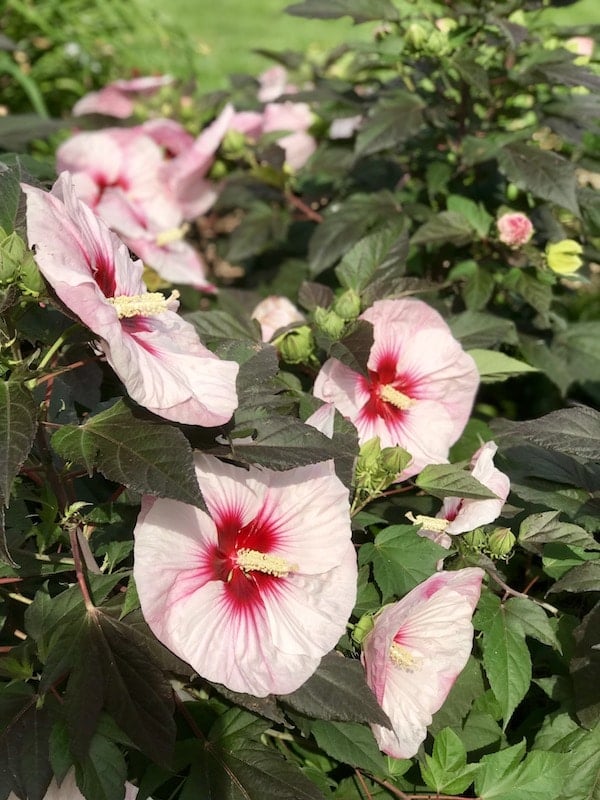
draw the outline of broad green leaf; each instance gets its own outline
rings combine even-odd
[[[498,156],[499,168],[507,178],[521,188],[544,200],[549,201],[569,210],[578,217],[580,213],[576,193],[577,184],[574,164],[556,153],[523,143],[515,143],[504,146]]]
[[[211,310],[194,312],[186,315],[185,319],[192,324],[197,331],[203,343],[208,347],[215,348],[223,342],[246,340],[258,341],[260,333],[250,319],[245,319],[240,316],[235,317],[225,311],[213,309]]]
[[[511,422],[504,420],[492,426],[504,440],[514,443],[526,441],[548,449],[571,455],[583,461],[600,461],[600,412],[583,404],[570,408],[557,410],[531,421],[519,422]]]
[[[573,684],[575,712],[579,721],[588,729],[600,725],[600,684],[597,679],[600,672],[600,650],[599,646],[600,614],[600,602],[598,602],[584,618],[581,623],[573,632],[575,646],[569,668]],[[600,582],[596,588],[600,590]]]
[[[600,751],[600,724],[596,724],[592,730],[588,731],[581,728],[574,723],[570,716],[565,713],[558,716],[553,722],[558,723],[554,726],[553,737],[549,749],[555,752],[565,754],[563,762],[564,778],[560,800],[600,800],[600,759],[598,755]],[[536,748],[539,739],[541,743],[548,740],[547,730],[536,736]]]
[[[194,469],[191,447],[181,431],[165,423],[142,420],[135,417],[121,399],[110,408],[92,417],[81,425],[67,425],[52,436],[52,446],[63,459],[85,466],[90,476],[95,468],[108,478],[140,493],[169,498],[200,507],[203,503]]]
[[[290,221],[288,214],[275,206],[264,203],[257,203],[244,217],[242,221],[229,237],[226,258],[228,262],[237,263],[263,252],[285,238]]]
[[[511,597],[504,605],[506,615],[520,625],[523,635],[531,637],[561,652],[561,645],[546,613],[541,607],[532,601],[523,598]]]
[[[76,766],[76,780],[79,788],[87,800],[123,800],[127,773],[127,767],[122,752],[116,744],[100,734],[92,736],[88,753]]]
[[[539,800],[562,799],[561,788],[564,779],[563,756],[556,753],[540,751],[532,751],[523,762],[518,763],[524,749],[524,743],[483,757],[475,781],[475,789],[480,800]]]
[[[439,793],[448,794],[456,794],[464,792],[473,781],[478,765],[474,764],[466,765],[466,750],[459,736],[450,728],[444,728],[435,738],[432,756],[425,755],[425,761],[421,763],[421,772],[424,780],[429,787]]]
[[[467,499],[483,499],[496,498],[495,494],[462,468],[456,465],[447,464],[428,465],[420,473],[415,481],[417,486],[438,499],[443,499],[447,497],[459,497]]]
[[[232,439],[231,445],[232,453],[235,459],[248,464],[258,464],[276,470],[285,470],[332,459],[338,454],[334,443],[326,436],[311,426],[291,417],[275,416],[269,419],[256,421],[255,433],[251,440],[241,439]]]
[[[489,602],[495,609],[482,628],[483,632],[483,662],[490,685],[501,707],[505,728],[515,709],[523,699],[529,688],[532,674],[531,658],[524,637],[520,620],[507,614],[506,610],[497,597],[493,597]]]
[[[531,366],[523,362],[508,356],[498,351],[478,349],[466,351],[474,360],[483,383],[501,382],[511,377],[524,373],[533,372],[538,372],[537,368]]]
[[[559,360],[563,362],[574,378],[582,383],[593,382],[600,373],[600,323],[593,321],[583,321],[569,324],[565,330],[558,331],[553,340],[551,353]]]
[[[493,221],[493,217],[486,211],[483,205],[461,195],[450,195],[447,199],[447,209],[463,216],[477,233],[482,238],[486,236]]]
[[[460,738],[468,752],[478,750],[488,747],[504,741],[504,734],[498,723],[490,713],[473,709],[466,718],[463,728],[460,734]]]
[[[363,238],[345,255],[340,264],[335,270],[336,275],[342,285],[360,294],[376,274],[377,270],[392,266],[404,265],[408,250],[408,243],[405,231],[404,221],[391,224]]]
[[[31,393],[19,383],[3,381],[0,385],[0,504],[8,505],[12,483],[15,476],[29,454],[37,428],[37,408]]]
[[[399,146],[413,135],[417,133],[423,123],[423,102],[417,95],[406,92],[395,92],[393,97],[387,97],[376,105],[371,116],[365,120],[357,136],[355,151],[357,156],[365,156],[385,150],[397,150]]]
[[[467,311],[449,319],[448,323],[454,337],[459,340],[465,349],[480,348],[486,349],[502,343],[516,344],[517,340],[515,323],[512,321],[488,314],[475,311]]]
[[[374,723],[387,727],[391,724],[378,703],[372,691],[366,682],[364,669],[358,660],[346,658],[334,651],[324,656],[315,673],[298,689],[292,693],[278,698],[286,705],[305,716],[318,719],[352,722]]]
[[[372,324],[364,320],[357,320],[350,326],[348,331],[341,340],[333,343],[328,354],[356,372],[368,377],[367,364],[374,340]]]
[[[310,724],[311,731],[318,744],[328,755],[344,764],[348,764],[365,770],[373,775],[384,776],[388,774],[386,759],[380,752],[372,733],[369,727],[355,723],[326,721],[316,720]]]
[[[523,270],[518,268],[514,268],[508,273],[504,279],[503,284],[506,288],[519,294],[522,298],[545,318],[546,318],[553,300],[552,286],[541,282],[537,277],[529,274]]]
[[[21,198],[20,182],[23,178],[20,161],[17,156],[17,162],[13,168],[5,163],[0,162],[0,227],[8,234],[17,228],[22,228],[22,223],[20,210]],[[6,124],[19,119],[20,115],[9,114],[3,121],[4,125],[0,125],[0,147],[7,150],[14,149],[2,143],[3,135],[6,135]]]
[[[459,246],[469,243],[474,237],[474,232],[470,224],[462,215],[452,211],[443,211],[434,216],[418,228],[411,238],[410,243],[414,245],[439,245],[449,243]]]
[[[548,511],[531,515],[523,520],[519,529],[519,544],[529,551],[540,552],[542,544],[557,543],[592,550],[600,550],[600,545],[590,533],[580,526],[560,520],[560,511]]]
[[[297,16],[324,19],[335,19],[345,16],[349,16],[357,23],[373,20],[387,20],[394,21],[398,19],[398,13],[391,0],[306,0],[286,7],[286,13]]]
[[[571,569],[549,589],[549,593],[556,593],[564,591],[569,592],[575,592],[600,591],[600,559],[576,565]]]
[[[536,367],[546,375],[559,389],[564,397],[569,387],[574,381],[575,377],[564,358],[560,357],[542,340],[536,337],[520,334],[519,339],[519,347],[527,362]]]
[[[437,561],[445,557],[449,551],[424,537],[419,536],[414,526],[395,525],[387,528],[377,535],[373,544],[367,543],[361,547],[359,558],[361,564],[372,562],[376,583],[382,591],[384,602],[395,596],[402,596],[435,572]]]

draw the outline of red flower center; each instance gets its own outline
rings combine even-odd
[[[362,389],[369,393],[369,398],[361,410],[361,418],[372,421],[376,418],[381,418],[387,423],[395,423],[401,420],[407,411],[414,403],[418,395],[418,381],[408,373],[400,372],[398,368],[398,357],[396,353],[387,353],[381,356],[375,370],[369,370],[369,378],[362,378]]]

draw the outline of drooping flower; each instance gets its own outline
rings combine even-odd
[[[534,229],[530,219],[524,214],[519,212],[506,213],[499,217],[496,224],[498,229],[500,241],[514,248],[519,247],[529,242],[534,232]]]
[[[274,333],[279,329],[297,322],[304,322],[305,318],[294,304],[286,297],[272,295],[259,302],[253,310],[251,316],[259,322],[261,329],[262,340],[266,342],[270,341]]]
[[[419,585],[398,602],[384,607],[375,617],[373,630],[364,638],[362,656],[367,682],[392,723],[392,729],[371,725],[380,750],[396,758],[410,758],[415,755],[426,734],[434,713],[441,707],[457,677],[464,667],[471,651],[473,635],[472,615],[479,598],[483,573],[480,568],[468,568],[452,572],[442,572],[435,574]]]
[[[435,518],[421,516],[415,517],[412,521],[423,524],[419,534],[436,541],[444,547],[450,547],[450,536],[468,532],[492,522],[498,518],[510,490],[510,482],[509,477],[494,466],[493,459],[498,446],[492,441],[485,443],[476,451],[471,460],[471,475],[486,487],[496,494],[496,498],[483,499],[448,497],[444,499],[442,508]]]
[[[367,364],[368,376],[358,373],[335,358],[326,361],[315,381],[314,394],[323,400],[334,404],[343,416],[351,420],[358,430],[360,445],[378,436],[382,447],[400,446],[411,454],[412,460],[404,477],[417,474],[426,464],[446,463],[450,446],[459,438],[468,419],[479,382],[477,368],[472,358],[464,352],[439,314],[425,303],[417,299],[380,300],[359,317],[373,324],[374,341]]]
[[[237,406],[235,383],[239,365],[221,360],[202,345],[193,327],[175,313],[179,303],[174,295],[168,298],[159,293],[148,292],[141,278],[143,267],[141,262],[130,258],[127,248],[75,194],[68,173],[62,173],[50,194],[26,184],[22,187],[27,196],[27,223],[29,244],[35,251],[35,258],[40,270],[59,298],[97,337],[97,347],[122,381],[128,393],[135,401],[164,418],[187,424],[214,426],[227,422]]]
[[[161,88],[173,82],[173,77],[168,75],[161,76],[149,76],[139,77],[128,80],[117,80],[98,91],[88,93],[75,104],[72,110],[74,116],[96,113],[123,119],[132,115],[135,107],[135,99],[139,96],[149,96]]]
[[[220,683],[233,690],[261,696],[293,692],[315,671],[322,656],[333,648],[342,634],[355,601],[357,569],[351,533],[347,490],[335,475],[331,461],[280,472],[232,466],[210,456],[196,454],[196,473],[209,513],[173,500],[145,498],[135,531],[134,574],[144,616],[157,638],[208,680]]]

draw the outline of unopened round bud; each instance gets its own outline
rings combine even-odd
[[[5,283],[11,282],[18,274],[20,267],[27,250],[26,245],[15,231],[9,235],[0,236],[0,282]]]
[[[345,327],[345,321],[333,310],[317,307],[314,312],[314,319],[317,326],[320,330],[328,335],[335,340],[339,339],[342,334]]]
[[[468,548],[478,552],[481,552],[487,545],[487,537],[481,528],[476,529],[462,535],[461,540]]]
[[[246,150],[247,144],[246,136],[242,133],[234,130],[230,130],[225,135],[220,145],[220,149],[224,157],[233,160],[241,158]]]
[[[283,361],[290,364],[298,364],[308,362],[311,358],[314,352],[314,341],[311,329],[308,325],[303,325],[287,332],[276,338],[273,343],[277,348]]]
[[[510,529],[506,528],[497,528],[488,536],[488,548],[491,555],[500,558],[505,557],[511,553],[517,539]]]
[[[24,291],[30,294],[37,295],[43,292],[45,287],[44,281],[31,252],[26,252],[19,269],[19,284]]]
[[[359,295],[353,290],[349,289],[335,299],[333,306],[333,309],[336,314],[344,320],[351,320],[355,319],[359,316],[361,309],[361,304]]]
[[[389,472],[396,475],[406,468],[411,460],[411,455],[405,450],[398,446],[393,447],[387,447],[382,450],[380,460],[383,467]]]
[[[406,41],[417,51],[421,50],[425,45],[430,34],[428,30],[419,23],[413,23],[406,29]]]
[[[375,468],[378,464],[381,453],[380,441],[379,437],[374,437],[361,445],[358,458],[361,468],[366,469]]]

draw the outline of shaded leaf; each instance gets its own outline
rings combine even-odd
[[[406,92],[395,92],[393,97],[387,97],[375,106],[371,116],[362,124],[356,140],[355,151],[357,156],[364,156],[390,149],[394,150],[417,132],[423,123],[423,101],[417,95]]]
[[[360,294],[374,277],[379,269],[395,268],[400,264],[404,264],[408,251],[408,241],[404,221],[393,223],[361,239],[344,257],[341,263],[335,270],[336,275],[342,285]]]
[[[524,751],[524,742],[482,758],[480,769],[475,780],[475,789],[481,800],[545,800],[562,797],[560,790],[564,778],[563,759],[560,754],[550,752],[534,751],[528,755],[522,763],[518,763]]]
[[[298,689],[292,693],[278,698],[286,705],[305,716],[317,719],[355,722],[374,723],[387,727],[391,727],[387,716],[378,703],[372,691],[366,682],[364,669],[359,661],[343,657],[334,651],[324,656],[315,673]]]
[[[388,771],[386,759],[380,752],[370,728],[356,723],[325,721],[317,720],[311,723],[311,731],[318,744],[328,755],[345,764],[364,769],[375,775],[386,775]]]
[[[87,800],[123,800],[127,773],[127,767],[121,750],[115,743],[100,734],[96,734],[92,737],[87,755],[76,765],[76,780],[79,788]]]
[[[573,632],[575,647],[569,666],[574,692],[575,712],[581,724],[588,728],[600,725],[600,685],[598,678],[600,671],[600,650],[597,646],[600,642],[600,602],[598,602],[584,618],[581,623]],[[596,588],[600,590],[600,582]]]
[[[594,536],[580,526],[560,520],[560,513],[556,511],[548,511],[529,516],[521,523],[519,531],[519,543],[526,549],[536,552],[541,552],[541,545],[551,543],[557,543],[600,551],[600,543],[596,542]]]
[[[462,215],[452,211],[443,211],[434,216],[418,228],[411,238],[410,244],[437,245],[451,243],[458,246],[466,244],[474,239],[474,232],[470,224]]]
[[[137,419],[123,400],[119,400],[111,408],[92,417],[81,425],[67,425],[54,434],[51,441],[57,453],[64,459],[84,466],[90,475],[95,468],[108,478],[141,493],[178,500],[201,508],[203,504],[193,465],[192,449],[182,432],[174,427],[163,423]]]
[[[490,350],[475,349],[466,351],[475,361],[482,383],[487,383],[500,382],[512,377],[525,373],[534,372],[538,372],[537,368],[531,366],[521,361],[508,356],[501,352]]]
[[[498,156],[499,167],[509,180],[540,198],[554,203],[567,209],[579,217],[579,207],[576,195],[576,179],[574,165],[563,157],[554,152],[522,143],[515,143],[504,146]]]
[[[373,325],[365,320],[357,320],[349,327],[347,332],[342,339],[332,344],[329,351],[329,356],[335,358],[356,372],[367,377],[368,373],[367,364],[374,341]]]
[[[576,566],[571,569],[549,589],[549,593],[555,593],[563,591],[572,592],[600,591],[600,559],[587,562]]]
[[[552,626],[548,617],[543,608],[531,601],[524,598],[511,597],[504,605],[506,615],[518,624],[521,628],[523,635],[532,637],[545,644],[561,652],[561,646],[555,630]]]
[[[345,16],[349,16],[357,23],[373,20],[398,20],[398,12],[390,0],[304,0],[304,2],[294,4],[285,8],[286,13],[297,16],[324,19],[335,19]]]
[[[469,499],[485,499],[496,498],[495,494],[476,479],[469,473],[457,465],[447,464],[429,465],[424,468],[417,477],[415,482],[417,486],[437,498],[442,499],[449,497],[459,497]]]
[[[37,428],[37,407],[32,395],[24,386],[16,382],[4,381],[0,383],[0,503],[7,506],[13,480],[27,457],[30,451]]]
[[[332,459],[337,455],[337,450],[333,442],[314,428],[292,417],[272,417],[274,418],[257,421],[255,428],[255,434],[250,441],[232,438],[231,447],[234,459],[249,464],[259,464],[274,470],[284,470]]]

